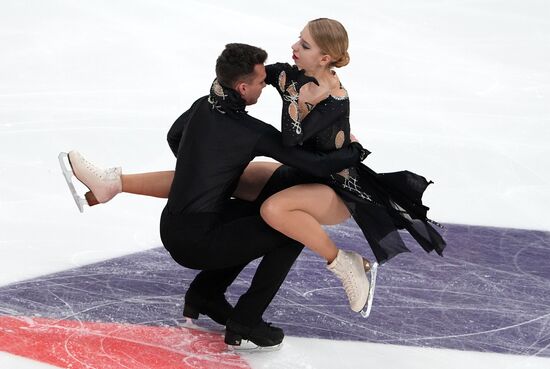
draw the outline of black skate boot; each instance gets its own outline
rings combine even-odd
[[[198,319],[200,313],[201,314],[206,315],[214,321],[222,325],[225,325],[227,320],[233,311],[233,307],[229,303],[224,296],[206,298],[189,288],[185,296],[185,302],[182,316],[193,319]]]
[[[282,343],[284,337],[284,333],[282,329],[273,326],[269,323],[262,321],[254,326],[247,326],[230,319],[229,318],[226,324],[225,343],[235,350],[242,351],[257,351],[255,350],[269,351],[278,350]]]

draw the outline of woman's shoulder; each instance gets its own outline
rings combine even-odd
[[[266,83],[273,86],[277,87],[278,90],[282,92],[285,90],[287,81],[295,78],[292,78],[297,75],[298,71],[297,66],[292,66],[287,63],[275,63],[273,64],[266,65]]]
[[[339,88],[331,90],[330,95],[330,97],[334,98],[336,100],[347,100],[350,98],[346,89],[342,87]]]
[[[266,83],[277,87],[280,92],[284,92],[289,86],[293,86],[290,93],[297,94],[301,86],[311,82],[318,84],[317,79],[305,75],[305,71],[300,69],[295,65],[291,65],[287,63],[274,63],[266,66],[266,72],[267,74]]]
[[[342,84],[339,78],[336,74],[337,73],[333,72],[334,74],[335,79],[331,85],[330,88],[330,97],[334,98],[336,100],[345,100],[349,99],[349,96],[347,91]]]
[[[299,71],[297,67],[295,65],[291,65],[287,63],[273,63],[275,64],[270,64],[265,66],[267,75],[270,76],[274,77],[278,77],[281,75],[285,75],[292,76],[297,75]]]
[[[290,65],[289,63],[283,62],[276,62],[276,63],[265,65],[266,69],[276,71],[291,71],[295,70],[298,71],[298,68],[294,65]]]

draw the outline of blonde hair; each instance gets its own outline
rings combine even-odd
[[[329,66],[339,68],[347,65],[350,61],[350,57],[347,50],[349,44],[347,32],[341,23],[335,20],[327,18],[320,18],[308,22],[307,27],[314,41],[319,47],[324,54],[330,55],[333,60]]]

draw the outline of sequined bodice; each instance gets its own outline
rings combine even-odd
[[[350,144],[350,129],[349,116],[350,106],[348,96],[342,97],[336,97],[331,95],[314,106],[308,114],[301,119],[298,108],[299,94],[301,87],[307,83],[318,83],[315,79],[307,76],[295,66],[284,63],[278,63],[266,66],[267,75],[266,83],[275,87],[281,96],[283,103],[281,122],[281,129],[283,136],[283,143],[289,146],[302,145],[307,149],[314,151],[329,152],[345,147]],[[361,188],[358,172],[355,166],[331,175],[332,184],[364,200],[372,201],[371,196]]]
[[[349,110],[349,100],[347,96],[343,97],[330,96],[311,107],[307,115],[300,111],[299,104],[300,90],[306,83],[317,83],[315,79],[307,76],[295,66],[284,63],[278,63],[266,66],[267,75],[266,82],[276,88],[282,99],[281,130],[283,134],[283,141],[286,146],[303,145],[310,150],[327,152],[335,150],[348,145],[350,141]]]

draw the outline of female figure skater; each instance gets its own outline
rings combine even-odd
[[[427,252],[434,250],[440,254],[445,246],[444,240],[429,224],[426,215],[428,208],[421,203],[422,194],[429,183],[422,177],[407,171],[394,173],[378,174],[364,165],[347,169],[328,178],[312,178],[277,163],[252,162],[243,173],[234,196],[249,201],[254,201],[275,171],[285,171],[287,186],[262,203],[260,210],[263,220],[273,228],[303,244],[324,258],[329,269],[341,280],[353,311],[362,312],[363,316],[368,316],[373,297],[377,263],[370,262],[355,252],[340,250],[320,226],[338,224],[353,216],[369,243],[379,263],[383,263],[399,253],[408,251],[397,230],[405,228]],[[280,63],[266,66],[266,83],[276,88],[283,101],[281,129],[285,146],[300,145],[312,151],[332,151],[349,145],[352,140],[349,122],[349,97],[334,69],[349,64],[347,31],[339,22],[325,18],[309,21],[292,47],[295,65]],[[172,171],[126,175],[122,175],[120,168],[101,169],[90,163],[76,151],[68,154],[74,175],[92,191],[85,195],[88,205],[107,202],[120,192],[125,192],[167,198],[173,177]],[[168,134],[169,146],[177,148],[182,133],[172,130]],[[353,277],[358,269],[370,272],[370,286],[368,279]]]

